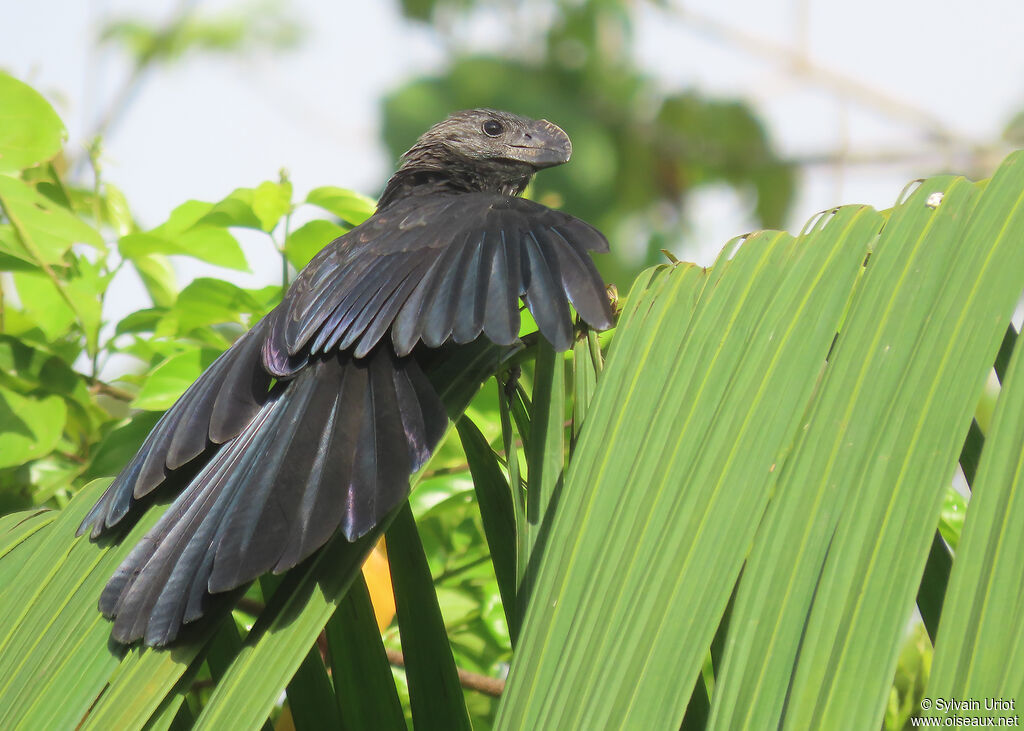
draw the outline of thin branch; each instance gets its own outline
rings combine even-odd
[[[491,561],[491,556],[488,554],[472,560],[468,562],[446,570],[433,579],[435,586],[441,583]]]
[[[289,263],[286,251],[288,240],[291,233],[291,219],[293,211],[291,205],[285,217],[284,228],[284,236],[279,250],[282,261],[282,286],[281,295],[283,299],[289,288]]]
[[[505,688],[505,680],[467,671],[462,669],[457,669],[459,679],[462,687],[472,690],[491,697],[500,698]],[[388,649],[387,656],[390,664],[399,667],[405,667],[404,655],[400,652]]]
[[[464,688],[469,689],[494,698],[500,698],[505,688],[506,683],[504,680],[468,671],[457,669],[460,685]],[[393,650],[387,650],[387,655],[390,665],[405,668],[404,656],[401,652]],[[201,679],[193,682],[189,690],[196,691],[214,687],[217,681],[210,679]]]
[[[121,85],[95,124],[92,130],[85,138],[90,145],[97,139],[105,137],[123,118],[137,97],[146,77],[146,73],[158,60],[150,53],[135,60],[131,72]],[[172,18],[165,26],[165,33],[181,25],[194,10],[200,0],[181,0]],[[72,176],[79,172],[87,158],[77,155],[71,165]]]
[[[785,66],[794,74],[890,116],[901,119],[925,131],[929,136],[946,143],[954,142],[970,147],[972,142],[952,129],[939,117],[898,97],[872,87],[857,78],[816,65],[803,53],[731,26],[711,16],[676,4],[671,11],[694,29],[730,46]]]
[[[122,84],[102,115],[86,138],[89,144],[107,135],[124,117],[128,109],[137,97],[144,79],[151,62],[147,60],[140,60],[133,65],[132,71]]]
[[[259,615],[265,607],[264,603],[247,597],[243,597],[236,603],[236,609],[240,610],[254,616]]]
[[[85,377],[89,384],[89,390],[95,394],[101,394],[110,397],[119,401],[128,402],[134,401],[136,396],[134,393],[106,383],[94,377],[87,376]]]
[[[505,687],[505,680],[491,677],[457,668],[458,676],[462,687],[473,690],[492,697],[500,697]],[[264,603],[242,597],[235,607],[252,615],[259,615],[265,607]],[[405,663],[403,652],[386,649],[388,660],[391,665],[405,668]],[[193,689],[207,686],[202,684],[202,680],[192,685]],[[327,655],[322,650],[322,655]]]
[[[103,220],[101,203],[102,183],[102,173],[100,159],[101,144],[98,137],[89,146],[89,159],[93,172],[93,214],[97,229],[101,229]],[[97,379],[99,372],[99,358],[100,352],[99,341],[99,334],[97,331],[97,340],[96,347],[91,359],[91,376]],[[99,294],[101,317],[105,303],[108,287],[103,287]],[[88,333],[86,336],[88,345]]]
[[[908,150],[903,148],[851,152],[841,149],[787,157],[786,162],[802,167],[858,166],[864,167],[901,165],[899,166],[932,167],[946,163],[949,155],[928,149]],[[989,158],[997,160],[1002,158],[1006,150],[1000,145],[982,145],[973,147],[965,155],[973,165],[985,166]]]

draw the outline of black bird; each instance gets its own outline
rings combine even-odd
[[[425,463],[446,429],[447,412],[422,370],[423,350],[485,337],[502,346],[518,339],[520,296],[533,315],[543,336],[559,351],[571,347],[573,333],[569,303],[592,328],[609,329],[613,318],[605,287],[588,253],[608,251],[607,241],[595,228],[573,217],[518,197],[537,170],[569,161],[571,141],[558,126],[500,111],[481,109],[455,113],[426,132],[404,156],[371,218],[325,247],[296,278],[282,302],[210,366],[159,421],[138,452],[94,506],[78,530],[96,537],[135,518],[142,500],[177,471],[199,470],[165,513],[118,568],[101,595],[99,610],[114,621],[112,637],[122,643],[169,644],[184,624],[200,618],[210,596],[240,587],[267,571],[282,572],[300,563],[340,530],[350,542],[367,533],[409,494],[409,475]]]

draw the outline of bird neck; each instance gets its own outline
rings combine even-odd
[[[401,166],[389,181],[378,203],[378,208],[381,209],[399,200],[420,195],[490,192],[513,196],[521,194],[531,180],[535,170],[527,164],[502,161],[474,161],[454,159],[450,155],[440,154],[433,150],[411,150],[405,157]]]

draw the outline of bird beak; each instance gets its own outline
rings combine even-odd
[[[572,151],[571,141],[562,129],[546,120],[540,120],[521,132],[509,143],[512,148],[516,159],[526,163],[538,169],[564,164],[569,161]]]

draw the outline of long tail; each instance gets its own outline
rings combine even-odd
[[[114,574],[100,598],[100,610],[115,620],[112,637],[125,644],[144,637],[146,644],[163,645],[174,640],[183,624],[201,617],[209,594],[229,591],[269,571],[281,572],[294,566],[320,547],[340,528],[350,541],[366,533],[408,494],[410,474],[423,465],[442,436],[447,423],[445,408],[414,359],[397,357],[389,344],[383,344],[367,357],[356,361],[344,354],[320,355],[288,383],[279,383],[246,427],[218,450]]]

